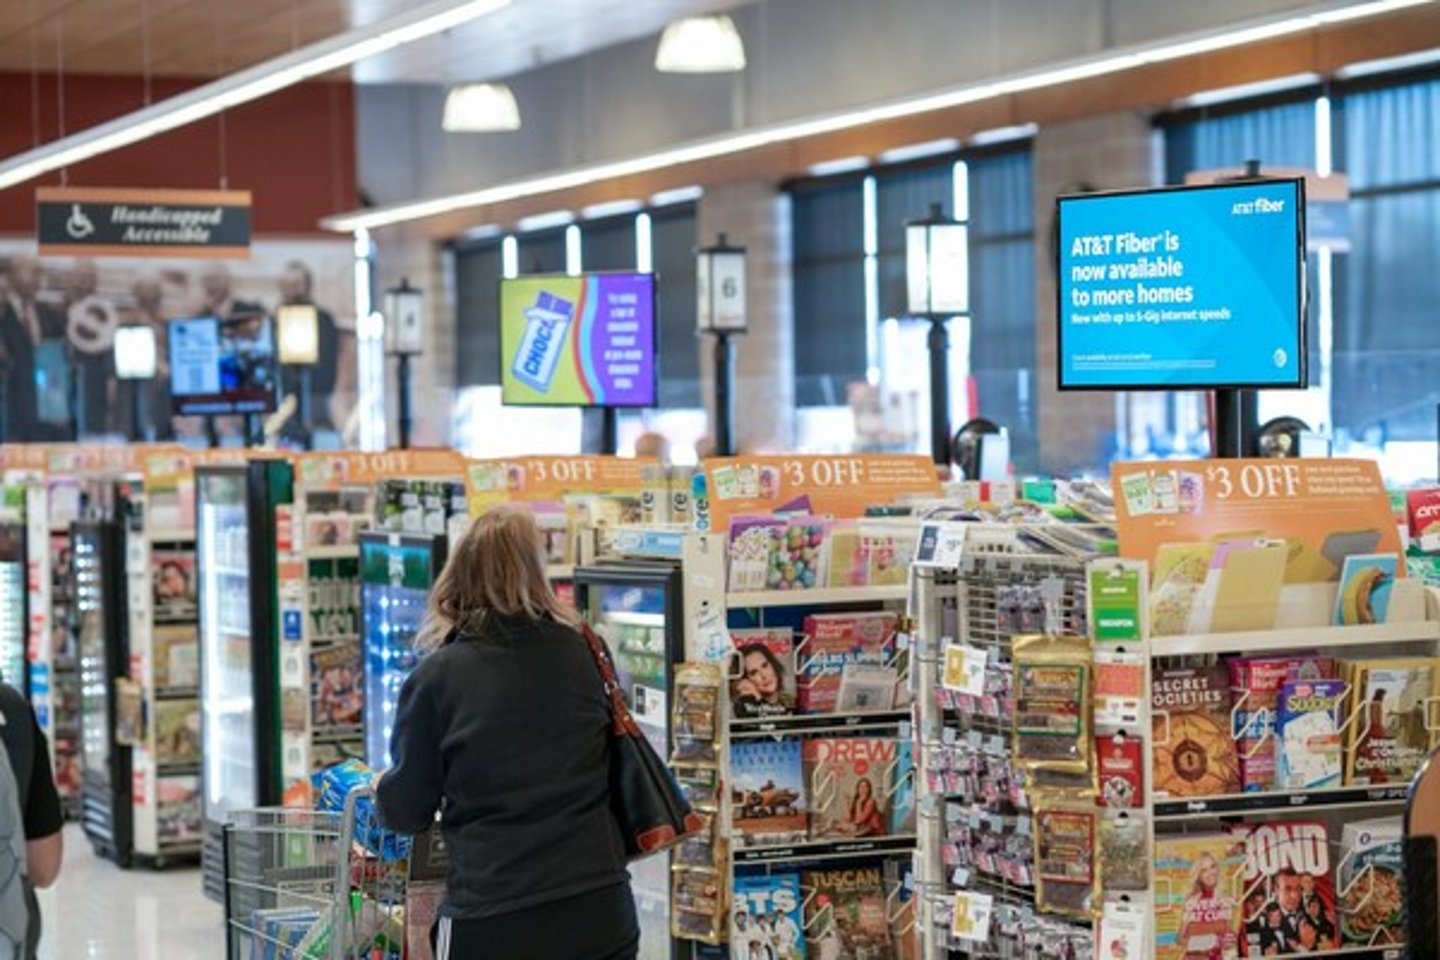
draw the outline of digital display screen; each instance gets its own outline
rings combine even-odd
[[[647,407],[656,404],[656,332],[654,275],[641,273],[607,273],[576,276],[540,275],[501,280],[500,293],[501,395],[504,404],[597,407]]]
[[[208,317],[170,321],[168,329],[168,354],[173,402],[176,414],[188,416],[266,413],[275,408],[275,346],[271,322],[266,316],[226,319]]]
[[[1299,388],[1306,385],[1304,301],[1304,194],[1302,180],[1291,179],[1136,192],[1061,197],[1058,202],[1059,385],[1061,389],[1165,389],[1245,387]]]

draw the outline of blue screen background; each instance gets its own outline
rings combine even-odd
[[[1303,215],[1297,182],[1280,182],[1060,200],[1059,282],[1061,335],[1061,387],[1120,388],[1132,387],[1198,387],[1239,385],[1298,386],[1303,368],[1301,296],[1297,276],[1302,252],[1298,243],[1297,216]],[[1184,262],[1183,277],[1139,280],[1146,287],[1191,286],[1195,296],[1190,304],[1076,305],[1071,292],[1134,287],[1137,280],[1072,281],[1073,266],[1134,263],[1140,255],[1152,260],[1169,255]],[[1168,230],[1180,238],[1181,249],[1167,253],[1163,243],[1155,253],[1121,253],[1113,244],[1108,254],[1076,255],[1075,238],[1130,232],[1144,237]],[[1163,311],[1215,311],[1229,308],[1231,320],[1162,322],[1076,323],[1076,315]],[[1238,212],[1259,199],[1285,204],[1282,212]]]

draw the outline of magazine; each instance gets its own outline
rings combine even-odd
[[[805,781],[810,789],[810,835],[812,839],[854,838],[886,836],[890,827],[889,786],[900,758],[896,739],[856,737],[810,739],[803,743]]]
[[[1153,771],[1154,794],[1158,797],[1210,796],[1239,792],[1239,772],[1236,745],[1232,736],[1231,695],[1225,667],[1216,665],[1202,668],[1156,668],[1152,677]]]
[[[338,734],[358,732],[363,724],[364,680],[359,638],[337,642],[311,654],[311,721],[316,732]]]
[[[770,960],[804,960],[806,953],[803,926],[801,884],[799,874],[794,871],[754,875],[740,874],[735,877],[733,889],[734,906],[731,912],[730,945],[730,960],[753,960],[758,957]]]
[[[792,715],[796,709],[796,684],[793,633],[787,628],[730,630],[730,638],[738,660],[731,668],[730,692],[732,715],[737,718],[753,718]]]
[[[893,655],[897,617],[891,612],[820,614],[808,616],[804,623],[805,638],[801,648],[796,650],[798,703],[801,713],[834,713],[839,705],[840,691],[845,669],[856,664],[885,668]]]
[[[1354,695],[1351,711],[1363,711],[1349,725],[1346,782],[1352,784],[1408,783],[1431,750],[1432,739],[1427,722],[1427,702],[1435,693],[1440,672],[1434,658],[1410,658],[1404,659],[1354,661],[1349,664],[1351,687]]]
[[[1239,956],[1240,902],[1241,879],[1245,866],[1245,840],[1230,833],[1205,834],[1157,837],[1155,843],[1155,960],[1230,960]]]
[[[732,742],[730,749],[732,816],[737,846],[751,846],[793,843],[806,840],[808,831],[807,794],[805,789],[801,742],[794,740]]]
[[[1344,722],[1348,685],[1340,680],[1288,681],[1281,687],[1276,727],[1278,760],[1275,786],[1282,790],[1331,788],[1340,786],[1343,773],[1343,749],[1341,732]]]
[[[808,956],[830,960],[888,960],[894,955],[887,916],[882,866],[860,868],[807,871],[803,876],[802,885],[807,897],[805,916]]]
[[[193,550],[177,550],[155,549],[152,556],[153,586],[153,616],[156,622],[194,620],[197,615],[197,590],[195,574],[195,555]]]
[[[152,633],[152,654],[154,683],[157,690],[190,689],[198,686],[198,653],[197,630],[195,626],[157,626]]]
[[[1339,912],[1342,938],[1345,946],[1393,945],[1403,943],[1406,935],[1405,912],[1403,826],[1399,816],[1347,823],[1343,828],[1336,886],[1341,905]]]
[[[1241,827],[1246,843],[1241,951],[1243,956],[1256,957],[1315,953],[1339,949],[1340,943],[1335,891],[1327,828],[1323,822],[1304,821],[1271,823]]]
[[[192,699],[160,700],[153,704],[157,763],[161,765],[198,764],[201,755],[200,716],[198,701]]]
[[[1260,656],[1231,658],[1228,662],[1231,691],[1234,701],[1233,730],[1239,753],[1239,765],[1242,789],[1247,792],[1273,790],[1276,785],[1276,737],[1275,720],[1278,712],[1281,686],[1288,681],[1332,679],[1336,677],[1336,663],[1331,657],[1307,656]]]

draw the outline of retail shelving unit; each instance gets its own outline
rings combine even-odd
[[[197,577],[192,475],[188,458],[177,451],[146,455],[143,488],[124,503],[129,664],[128,680],[143,709],[131,743],[134,854],[138,862],[157,868],[198,858],[201,849],[202,817]]]
[[[1122,893],[1106,888],[1102,854],[1092,850],[1097,877],[1092,921],[1055,915],[1038,905],[1033,881],[999,865],[1018,850],[1033,857],[1034,809],[1001,803],[975,786],[989,771],[984,756],[1010,761],[1013,749],[1011,720],[983,716],[983,701],[952,697],[942,686],[948,647],[984,651],[988,668],[1009,661],[1011,636],[996,632],[996,586],[1063,582],[1059,622],[1048,629],[1085,633],[1087,567],[1077,561],[996,550],[993,537],[977,537],[955,566],[913,569],[917,708],[916,738],[919,805],[917,868],[922,955],[927,960],[953,956],[998,957],[1025,935],[1051,927],[1046,949],[1064,954],[1063,930],[1073,928],[1076,947],[1093,942],[1095,925],[1114,911],[1143,915],[1143,958],[1179,956],[1156,937],[1177,938],[1191,892],[1175,890],[1165,871],[1185,841],[1223,836],[1232,856],[1218,876],[1232,884],[1217,892],[1211,907],[1227,911],[1216,936],[1236,938],[1231,954],[1247,935],[1261,938],[1271,903],[1284,896],[1266,888],[1258,866],[1248,878],[1244,871],[1279,847],[1254,848],[1239,827],[1293,832],[1310,828],[1315,868],[1333,878],[1333,896],[1305,888],[1302,903],[1317,899],[1316,921],[1302,924],[1328,939],[1287,953],[1383,960],[1399,960],[1405,949],[1397,940],[1399,907],[1373,899],[1396,894],[1378,866],[1356,871],[1353,851],[1341,843],[1347,826],[1401,814],[1409,782],[1353,783],[1314,789],[1266,789],[1210,795],[1156,795],[1155,742],[1171,751],[1191,750],[1189,740],[1168,742],[1169,717],[1151,704],[1152,680],[1167,667],[1203,669],[1236,655],[1352,658],[1440,656],[1440,594],[1426,589],[1422,602],[1407,602],[1396,620],[1377,625],[1336,627],[1324,622],[1332,607],[1317,604],[1314,625],[1272,630],[1140,638],[1109,650],[1143,663],[1143,695],[1122,724],[1096,724],[1097,735],[1111,736],[1111,727],[1140,741],[1142,800],[1124,814],[1144,821],[1146,885]],[[1279,733],[1239,714],[1245,691],[1235,687],[1227,736],[1237,740],[1232,757],[1253,756]],[[1352,724],[1370,724],[1368,703],[1358,704],[1346,685],[1347,709],[1339,715],[1341,743]],[[1121,815],[1092,801],[1090,813],[1098,826]],[[984,918],[969,936],[956,935],[968,919]],[[1091,570],[1113,569],[1115,560],[1095,560]],[[1432,716],[1436,696],[1415,707]],[[1361,943],[1354,934],[1361,929],[1373,932]]]

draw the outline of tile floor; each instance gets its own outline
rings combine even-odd
[[[141,869],[125,871],[95,856],[79,825],[69,825],[65,831],[65,858],[60,878],[52,889],[40,892],[45,927],[38,960],[221,960],[223,956],[223,914],[220,905],[203,897],[199,866],[157,871]]]

